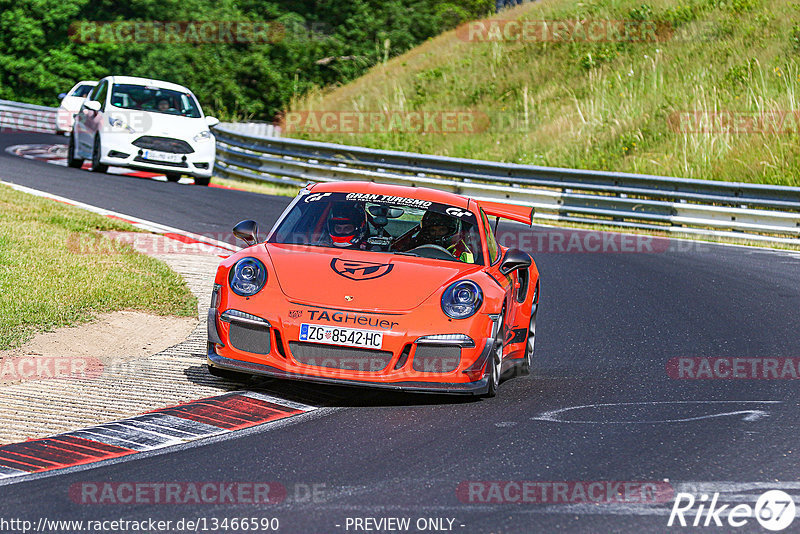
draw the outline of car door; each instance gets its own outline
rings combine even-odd
[[[480,209],[481,219],[485,231],[490,264],[488,272],[505,290],[505,306],[506,310],[505,321],[505,358],[518,358],[523,356],[524,343],[527,339],[528,320],[522,310],[522,305],[528,297],[530,290],[529,272],[516,270],[506,275],[500,273],[500,267],[504,251],[498,244],[492,227],[483,209]]]
[[[102,80],[89,95],[82,105],[76,117],[75,126],[74,125],[76,147],[81,157],[87,158],[91,158],[92,154],[94,139],[95,135],[102,129],[104,113],[109,84],[109,80]],[[95,111],[86,107],[86,102],[93,101],[99,102],[101,106],[99,111]]]

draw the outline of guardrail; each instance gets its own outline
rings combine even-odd
[[[445,157],[246,134],[223,124],[213,130],[218,141],[215,173],[221,176],[303,186],[307,183],[340,180],[362,180],[443,189],[478,199],[495,200],[535,207],[535,220],[596,224],[708,236],[722,236],[766,242],[800,244],[800,187],[796,187],[664,177],[634,174],[544,167]]]
[[[24,131],[31,131],[45,133],[55,133],[56,129],[57,108],[35,105],[3,100],[0,100],[0,129],[6,129]]]

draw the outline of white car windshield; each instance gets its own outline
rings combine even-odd
[[[192,94],[156,87],[128,84],[114,84],[111,97],[111,105],[119,108],[140,110],[194,118],[200,118],[201,114],[198,106]]]
[[[94,86],[87,84],[79,85],[70,96],[79,97],[85,97],[89,95]]]

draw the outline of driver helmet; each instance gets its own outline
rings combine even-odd
[[[328,218],[328,230],[333,246],[342,248],[359,246],[365,237],[367,230],[365,213],[362,207],[355,204],[348,204],[340,203],[332,206]]]
[[[420,236],[425,242],[425,244],[432,244],[447,248],[453,244],[459,229],[459,221],[455,218],[446,214],[431,211],[427,211],[424,215],[421,221],[421,229]]]

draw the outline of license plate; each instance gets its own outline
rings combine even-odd
[[[180,154],[172,153],[150,150],[143,150],[143,156],[145,159],[157,161],[180,162],[182,155]]]
[[[308,342],[378,349],[382,348],[382,341],[383,333],[371,331],[319,325],[308,324],[304,323],[301,327],[299,340]]]

